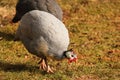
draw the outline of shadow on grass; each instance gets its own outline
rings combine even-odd
[[[6,39],[4,40],[10,41],[14,40],[14,35],[9,33],[1,32],[0,33],[0,38],[2,39]]]
[[[5,62],[1,62],[0,60],[0,70],[7,72],[17,72],[26,71],[34,73],[41,73],[43,75],[47,74],[46,73],[46,72],[39,69],[39,67],[30,65],[22,64],[17,64],[19,63],[14,64]]]

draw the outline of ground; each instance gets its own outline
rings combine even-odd
[[[15,34],[16,30],[18,27],[19,23],[14,24],[10,22],[15,13],[15,10],[16,0],[0,0],[0,80],[4,79],[7,80],[120,80],[120,1],[118,0],[57,0],[62,9],[64,13],[64,17],[63,21],[66,26],[69,30],[70,38],[71,39],[69,48],[73,48],[76,53],[78,56],[78,60],[76,63],[68,64],[68,60],[59,61],[61,62],[55,61],[49,61],[49,64],[54,68],[55,72],[54,74],[47,74],[43,71],[38,68],[39,67],[38,62],[39,62],[39,58],[33,55],[28,52],[20,41],[15,42],[13,41]]]

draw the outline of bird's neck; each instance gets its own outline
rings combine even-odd
[[[68,51],[64,51],[63,54],[63,58],[67,58],[66,53]]]

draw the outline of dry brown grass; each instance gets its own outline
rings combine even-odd
[[[16,0],[0,0],[0,75],[4,75],[6,79],[7,80],[59,80],[111,80],[119,80],[120,78],[120,4],[119,6],[120,2],[119,0],[69,0],[57,0],[62,8],[64,12],[64,17],[63,21],[69,30],[71,41],[70,48],[74,48],[74,49],[78,55],[79,58],[77,63],[75,64],[67,64],[67,61],[63,61],[57,66],[58,62],[56,60],[54,63],[50,62],[57,71],[53,74],[46,74],[42,71],[38,69],[38,67],[37,63],[39,60],[38,58],[28,53],[27,51],[21,43],[22,42],[15,42],[13,41],[15,33],[19,23],[15,24],[11,24],[10,22],[12,18],[15,13],[15,6]]]

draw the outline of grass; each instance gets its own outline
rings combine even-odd
[[[54,63],[51,62],[53,61],[49,61],[49,63],[52,67],[56,69],[55,73],[53,74],[47,74],[43,71],[38,69],[38,66],[39,58],[33,55],[32,55],[26,50],[21,42],[15,42],[13,41],[16,30],[19,24],[19,23],[15,24],[11,24],[10,22],[13,17],[15,13],[15,7],[16,1],[14,0],[8,1],[10,0],[1,0],[0,3],[0,79],[7,80],[119,80],[120,78],[120,13],[120,1],[118,0],[87,0],[58,0],[58,2],[62,8],[64,12],[64,17],[63,21],[67,27],[68,28],[71,40],[70,47],[68,48],[74,48],[79,58],[77,63],[69,64],[68,64],[66,60],[60,62],[54,61]]]

